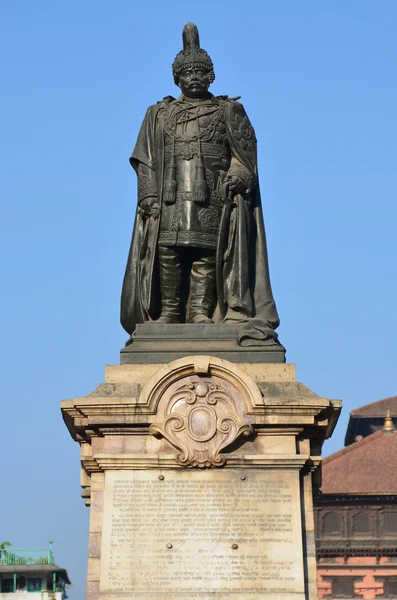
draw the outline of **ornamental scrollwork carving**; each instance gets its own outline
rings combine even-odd
[[[178,450],[177,461],[181,466],[189,466],[202,468],[214,466],[219,467],[225,465],[226,459],[220,452],[241,436],[248,437],[254,432],[251,424],[244,421],[236,408],[235,400],[227,389],[221,385],[210,380],[196,378],[198,380],[183,384],[172,392],[171,397],[164,404],[163,421],[151,425],[149,432],[157,437],[163,437]]]

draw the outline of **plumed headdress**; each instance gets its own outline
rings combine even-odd
[[[183,50],[177,54],[172,66],[174,79],[175,83],[178,84],[178,78],[182,70],[192,67],[201,68],[205,69],[210,75],[210,82],[212,83],[215,78],[214,68],[211,58],[205,50],[200,48],[199,34],[196,25],[189,23],[184,26],[182,35],[183,41]]]

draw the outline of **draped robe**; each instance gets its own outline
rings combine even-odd
[[[266,239],[257,169],[256,135],[240,102],[219,96],[218,101],[225,103],[224,117],[228,141],[233,155],[248,169],[255,183],[250,192],[235,196],[228,232],[227,247],[222,266],[222,285],[227,309],[224,323],[239,323],[237,338],[239,344],[245,346],[278,343],[275,331],[279,324],[279,319],[271,288],[269,272]],[[154,216],[147,216],[137,209],[123,285],[121,303],[121,324],[129,334],[133,333],[137,324],[158,318],[161,308],[158,279],[157,250],[160,220]],[[167,98],[148,109],[138,136],[137,143],[130,159],[131,164],[137,173],[140,162],[155,173],[157,188],[157,201],[161,211],[165,173],[165,159],[164,155],[165,133],[162,113],[172,98]],[[217,306],[212,317],[215,322],[220,321],[220,312]]]

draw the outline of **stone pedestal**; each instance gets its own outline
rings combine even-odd
[[[192,355],[165,364],[127,364],[106,367],[106,381],[86,397],[62,402],[62,413],[71,435],[81,446],[82,495],[91,510],[87,588],[87,600],[147,599],[220,600],[317,600],[313,510],[313,492],[319,488],[322,443],[333,431],[341,406],[340,402],[319,397],[302,384],[296,382],[294,366],[289,364],[235,363],[214,356]]]
[[[184,323],[174,324],[161,324],[150,322],[138,324],[135,331],[126,345],[120,352],[120,364],[129,364],[166,363],[183,357],[196,355],[209,354],[237,363],[284,363],[286,350],[280,343],[271,339],[260,342],[246,337],[247,324],[188,324]],[[254,330],[249,329],[251,336]]]

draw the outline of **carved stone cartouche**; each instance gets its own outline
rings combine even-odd
[[[213,466],[217,467],[225,465],[226,459],[220,452],[241,436],[248,437],[253,433],[252,425],[246,420],[242,419],[236,406],[236,401],[226,387],[210,378],[187,377],[180,381],[177,388],[170,396],[162,400],[163,412],[163,421],[151,425],[149,430],[153,435],[163,437],[178,450],[177,460],[180,465],[204,468]]]

